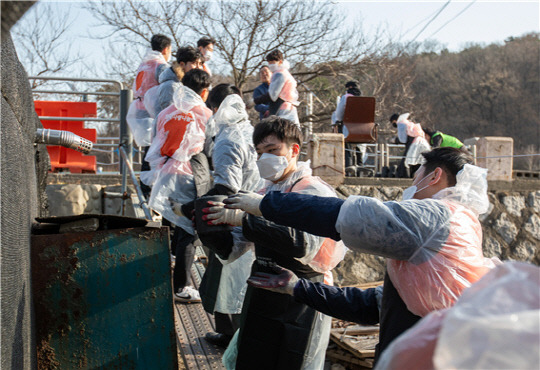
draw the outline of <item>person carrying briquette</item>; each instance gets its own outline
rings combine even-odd
[[[463,148],[464,144],[460,140],[455,137],[443,133],[431,127],[423,128],[425,135],[426,139],[432,148],[443,147],[453,147],[458,149]]]
[[[270,82],[271,81],[272,73],[267,65],[261,67],[259,74],[261,83],[253,92],[253,100],[257,99],[262,96],[268,94]],[[259,116],[260,120],[269,116],[270,112],[269,111],[269,105],[265,103],[261,104],[256,104],[254,107],[257,112],[259,112]]]
[[[246,369],[314,369],[323,367],[331,323],[330,318],[289,297],[276,293],[248,287],[242,310],[240,330],[233,338],[224,357],[227,368]],[[332,283],[331,269],[342,260],[345,252],[343,244],[324,237],[320,237],[288,227],[280,226],[263,218],[235,210],[226,210],[221,207],[210,207],[207,218],[217,223],[226,223],[231,219],[240,220],[244,237],[255,244],[255,259],[251,272],[272,272],[275,265],[282,265],[310,281]],[[257,163],[261,177],[267,180],[265,186],[259,193],[287,193],[310,194],[326,197],[336,197],[334,190],[319,178],[313,176],[308,162],[298,162],[302,137],[299,127],[292,122],[276,116],[269,116],[254,127],[253,142],[259,157]]]
[[[399,142],[405,144],[404,158],[400,162],[398,166],[397,173],[397,177],[413,177],[415,173],[420,166],[422,161],[422,153],[431,149],[425,137],[425,135],[421,125],[410,120],[410,113],[404,113],[399,116],[396,123],[397,129],[397,134]]]
[[[255,104],[269,104],[269,115],[276,115],[281,118],[288,119],[299,126],[299,120],[297,110],[299,103],[298,99],[299,95],[297,89],[297,82],[289,71],[289,63],[285,60],[281,51],[276,49],[270,52],[266,57],[269,69],[272,73],[271,81],[269,87],[268,93],[253,100]]]
[[[383,202],[368,196],[351,196],[344,200],[337,198],[325,198],[312,195],[298,194],[267,193],[264,197],[255,193],[239,194],[225,200],[226,206],[262,216],[270,222],[343,241],[347,247],[358,252],[387,257],[387,268],[382,289],[338,288],[304,279],[285,266],[266,274],[256,273],[247,282],[254,286],[293,296],[295,300],[333,317],[366,325],[380,323],[379,343],[376,349],[376,360],[392,341],[430,312],[452,306],[464,291],[496,265],[498,260],[484,258],[482,250],[482,229],[478,216],[488,210],[489,204],[487,193],[487,170],[474,166],[472,156],[456,148],[438,148],[422,154],[426,161],[416,173],[412,185],[403,192],[403,200]]]
[[[133,93],[133,101],[130,106],[126,118],[127,122],[130,127],[135,142],[145,154],[151,142],[152,136],[152,126],[154,117],[149,114],[144,104],[144,99],[147,91],[158,84],[159,75],[168,65],[172,52],[171,39],[164,35],[156,34],[151,37],[151,49],[147,52],[137,70],[136,76],[132,87]],[[143,194],[148,197],[151,189],[140,181]],[[142,170],[149,170],[148,163],[143,160],[142,166]]]
[[[174,199],[178,203],[183,204],[192,201],[196,196],[196,189],[190,159],[204,149],[206,124],[213,112],[205,104],[210,83],[210,76],[201,69],[193,69],[186,73],[174,96],[174,102],[156,117],[156,133],[145,159],[150,163],[151,171],[141,173],[141,180],[148,185],[152,185],[152,190],[149,201],[149,207],[160,214],[175,226],[171,248],[175,251],[176,260],[173,276],[174,299],[183,302],[200,302],[199,292],[189,285],[191,267],[194,260],[195,248],[193,244],[195,237],[191,219],[175,214],[170,205],[170,199]]]
[[[263,183],[256,165],[257,155],[252,139],[253,131],[240,90],[235,86],[228,84],[221,84],[214,87],[209,94],[207,104],[214,113],[207,126],[207,136],[211,135],[214,142],[213,150],[206,154],[212,158],[214,186],[204,195],[232,195],[241,191],[258,191]],[[249,276],[254,258],[254,245],[243,236],[241,227],[234,227],[229,241],[224,237],[222,242],[232,244],[232,249],[224,248],[209,257],[209,263],[199,288],[203,306],[207,312],[214,314],[216,331],[207,333],[205,339],[214,344],[226,347],[239,326],[240,315],[247,286],[246,281]],[[174,203],[173,210],[178,214],[191,215],[194,207],[194,201],[183,205]],[[225,223],[235,226],[241,226],[241,218],[227,220]]]

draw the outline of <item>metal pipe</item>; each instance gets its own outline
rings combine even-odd
[[[125,166],[130,175],[132,181],[135,187],[140,202],[139,204],[143,210],[145,214],[146,219],[150,221],[152,220],[151,212],[147,204],[146,199],[142,193],[142,191],[135,175],[129,159],[127,158],[129,157],[122,146],[120,146],[119,151],[123,160]],[[122,202],[125,203],[125,197],[122,197]],[[126,194],[123,190],[121,194]]]
[[[38,118],[41,120],[45,120],[66,121],[81,121],[102,122],[120,122],[120,119],[117,118],[113,119],[102,118],[84,117],[72,117],[52,116],[39,116]]]
[[[68,131],[45,129],[37,129],[35,134],[34,143],[38,143],[50,145],[57,145],[69,148],[76,150],[85,154],[89,154],[94,144],[90,141],[73,133]]]
[[[63,81],[71,81],[92,82],[101,82],[114,83],[118,85],[120,90],[122,90],[123,86],[122,82],[118,81],[119,80],[105,79],[96,79],[82,78],[64,77],[42,76],[29,76],[28,79],[50,80]]]
[[[120,169],[122,176],[122,193],[127,192],[127,178],[126,161],[131,166],[132,160],[132,135],[128,125],[126,118],[129,106],[132,100],[132,90],[121,90],[119,102],[120,120],[120,148],[126,150],[126,160],[121,162]],[[125,198],[122,202],[122,215],[124,215],[125,207]]]
[[[92,92],[72,91],[65,91],[45,90],[32,90],[33,93],[41,93],[62,94],[78,94],[87,95],[108,96],[119,96],[119,93],[115,92]]]

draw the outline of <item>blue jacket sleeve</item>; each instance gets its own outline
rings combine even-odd
[[[335,226],[341,207],[344,201],[338,198],[332,197],[324,197],[312,195],[293,193],[269,192],[263,199],[260,205],[260,209],[265,219],[269,220],[275,223],[304,231],[314,235],[331,238],[338,241],[341,239],[339,233],[336,231]]]
[[[254,90],[253,95],[253,99],[255,99],[264,94],[268,93],[268,85],[264,84],[261,84]],[[269,105],[267,104],[258,104],[254,106],[255,110],[262,114],[269,110]]]
[[[260,113],[264,113],[269,110],[269,105],[267,104],[258,104],[254,106],[255,110]]]
[[[376,295],[375,288],[363,290],[356,288],[349,287],[345,288],[340,288],[320,283],[315,283],[306,279],[300,279],[294,289],[294,296],[296,300],[309,306],[324,314],[340,319],[353,322],[364,325],[371,325],[379,323],[379,312]]]

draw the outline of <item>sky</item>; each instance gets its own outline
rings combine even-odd
[[[416,40],[421,42],[427,39],[433,39],[445,44],[450,51],[459,51],[469,42],[486,44],[503,41],[510,36],[519,36],[525,33],[540,30],[540,9],[538,0],[522,1],[487,1],[483,0],[471,1],[451,1],[446,7],[442,8],[448,1],[368,1],[340,1],[337,5],[349,14],[349,20],[360,16],[365,29],[375,28],[379,25],[384,25],[393,35],[401,35],[406,43],[419,34]],[[441,13],[433,19],[437,12],[441,9]],[[421,29],[427,25],[426,30]]]
[[[428,39],[438,41],[451,51],[459,51],[469,43],[501,43],[510,36],[520,36],[529,32],[540,32],[540,0],[518,1],[500,1],[472,0],[410,1],[400,0],[390,1],[368,0],[334,0],[335,6],[347,16],[346,28],[356,22],[362,22],[363,28],[368,34],[380,27],[395,39],[399,38],[405,43],[412,41],[422,42]],[[89,35],[96,33],[95,22],[91,14],[82,7],[83,2],[57,1],[46,1],[54,4],[59,9],[69,9],[69,17],[72,22],[70,33],[76,40],[72,47],[79,48],[79,52],[85,56],[90,63],[96,65],[98,71],[107,66],[106,46],[104,41],[90,38]],[[40,6],[36,4],[31,12]]]

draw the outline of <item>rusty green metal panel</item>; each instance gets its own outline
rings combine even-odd
[[[177,350],[174,323],[169,252],[169,239],[168,228],[148,228],[140,227],[82,233],[36,235],[32,236],[32,286],[34,299],[38,363],[38,368],[63,369],[83,368],[148,369],[177,369]]]

